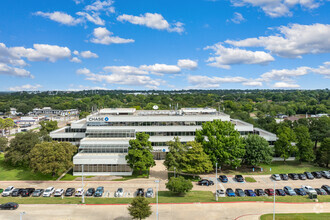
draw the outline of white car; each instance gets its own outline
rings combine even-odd
[[[64,191],[64,189],[57,189],[54,193],[54,197],[59,197],[63,195]]]
[[[220,190],[216,190],[218,191],[216,192],[218,197],[225,197],[225,194],[224,190],[218,189]]]
[[[8,187],[3,191],[2,196],[5,197],[10,196],[15,188],[16,187],[10,186]]]
[[[82,188],[78,188],[76,192],[75,191],[75,196],[78,197],[83,195],[84,191],[84,189]]]
[[[312,194],[310,193],[314,194],[317,194],[316,190],[310,186],[307,186],[303,185],[301,186],[307,194]]]
[[[123,197],[123,188],[118,188],[116,192],[115,193],[115,197]]]
[[[44,197],[49,197],[54,193],[55,189],[54,187],[49,187],[44,191],[43,196]]]
[[[273,180],[278,181],[282,180],[281,179],[279,174],[272,174],[272,176],[271,176]]]
[[[146,197],[151,198],[153,197],[154,193],[152,188],[148,188],[146,193]]]

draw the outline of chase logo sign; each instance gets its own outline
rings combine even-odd
[[[109,117],[88,117],[87,120],[89,122],[105,122],[109,121]]]

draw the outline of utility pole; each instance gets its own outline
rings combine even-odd
[[[84,168],[84,164],[82,164],[82,191],[84,187],[83,176],[84,178],[83,174]],[[84,204],[85,203],[84,196],[84,191],[82,194],[82,203]]]
[[[275,193],[276,195],[275,190],[275,185],[276,181],[272,181],[274,182],[274,196],[273,209],[273,220],[275,220]]]
[[[218,201],[217,188],[218,181],[217,178],[217,161],[216,163],[216,177],[215,175],[216,179],[215,177],[216,192],[215,191],[216,197],[216,201]]]

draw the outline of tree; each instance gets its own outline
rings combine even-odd
[[[283,158],[285,163],[287,158],[288,158],[297,151],[296,145],[295,147],[292,143],[293,142],[294,142],[296,138],[294,133],[292,129],[288,127],[284,126],[281,126],[277,131],[277,135],[278,139],[275,143],[275,154]]]
[[[81,119],[85,118],[89,115],[91,114],[88,112],[83,111],[79,113],[79,119]]]
[[[0,137],[0,152],[6,151],[4,150],[7,148],[8,144],[8,139],[5,137]]]
[[[307,127],[303,125],[300,125],[294,129],[296,136],[297,142],[296,147],[297,145],[298,150],[296,158],[297,159],[301,162],[310,162],[314,160],[315,158],[314,152],[313,149],[313,144],[310,138],[310,136],[309,131]]]
[[[322,142],[324,138],[329,137],[330,137],[330,117],[324,116],[323,116],[319,118],[311,118],[310,121],[310,125],[309,129],[311,138],[315,143],[314,148],[315,150],[317,148],[317,144],[319,141]]]
[[[58,129],[58,125],[57,121],[42,121],[39,123],[41,126],[40,131],[43,132],[47,132],[49,134],[50,132],[55,130]]]
[[[169,181],[165,184],[167,189],[168,189],[172,192],[182,195],[190,191],[193,187],[193,186],[190,180],[183,179],[185,178],[181,176],[177,177],[171,177]]]
[[[138,196],[139,197],[135,197],[130,204],[131,205],[127,208],[129,212],[133,219],[140,219],[138,220],[144,219],[150,216],[152,213],[150,204],[146,198]]]
[[[58,142],[52,141],[54,142],[44,142],[35,145],[32,149],[29,155],[31,159],[30,166],[34,172],[40,172],[44,174],[52,174],[52,176],[59,175],[66,170],[73,166],[72,159],[73,155],[77,152],[77,147],[68,142]]]
[[[7,119],[4,119],[4,129],[7,130],[8,128],[9,132],[9,136],[10,134],[10,130],[13,126],[14,128],[15,123],[14,123],[13,119],[9,118],[5,118]]]
[[[29,132],[20,133],[16,134],[15,138],[10,141],[10,147],[7,148],[5,152],[5,162],[10,164],[14,166],[28,166],[30,162],[30,158],[29,154],[32,148],[37,144],[41,142],[39,134],[31,131],[27,131]]]
[[[214,169],[213,168],[212,163],[209,158],[209,157],[203,150],[203,148],[201,144],[195,141],[194,141],[186,143],[188,147],[189,145],[188,151],[183,154],[182,159],[182,166],[184,170],[188,173],[198,174],[201,173],[209,172]]]
[[[179,171],[183,170],[182,169],[182,157],[187,150],[187,146],[181,143],[179,138],[175,136],[174,141],[170,141],[167,143],[169,151],[166,155],[165,159],[164,164],[168,170],[171,169],[175,168],[174,167]]]
[[[241,163],[243,157],[245,153],[245,145],[242,138],[239,133],[231,122],[227,121],[213,120],[215,121],[203,123],[201,130],[197,130],[195,140],[202,144],[204,151],[210,158],[214,167],[217,162],[221,165],[228,165],[234,168],[239,167]]]
[[[244,163],[249,165],[256,166],[261,165],[259,164],[264,163],[269,164],[272,160],[272,150],[269,146],[269,143],[262,137],[258,135],[248,135],[244,141],[246,150],[244,158]]]
[[[330,161],[330,139],[329,137],[322,140],[324,141],[322,142],[320,147],[317,152],[316,161],[320,166],[322,166],[329,167]]]
[[[127,162],[133,170],[139,170],[141,175],[143,170],[146,170],[155,165],[155,162],[153,158],[153,154],[151,153],[153,149],[149,140],[148,142],[149,136],[150,135],[143,133],[137,133],[136,135],[136,139],[133,139],[129,141],[130,146],[128,149],[128,154],[126,157]]]

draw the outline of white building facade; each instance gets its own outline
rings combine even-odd
[[[230,121],[235,125],[235,129],[239,131],[242,135],[257,134],[263,137],[272,145],[276,139],[276,135],[263,130],[253,127],[253,125],[239,120],[233,119],[228,115],[209,108],[186,108],[179,110],[137,110],[133,108],[120,108],[116,109],[103,109],[96,113],[89,116],[85,119],[80,120],[73,123],[69,126],[51,132],[50,136],[57,141],[67,141],[79,146],[78,152],[73,159],[74,166],[73,175],[81,175],[83,165],[84,175],[131,175],[132,171],[125,159],[128,151],[129,144],[129,140],[135,138],[137,132],[144,132],[150,135],[149,141],[152,142],[154,159],[164,159],[168,149],[167,142],[179,137],[181,142],[186,143],[194,140],[196,130],[201,128],[202,124],[208,121],[218,120],[225,121]]]

